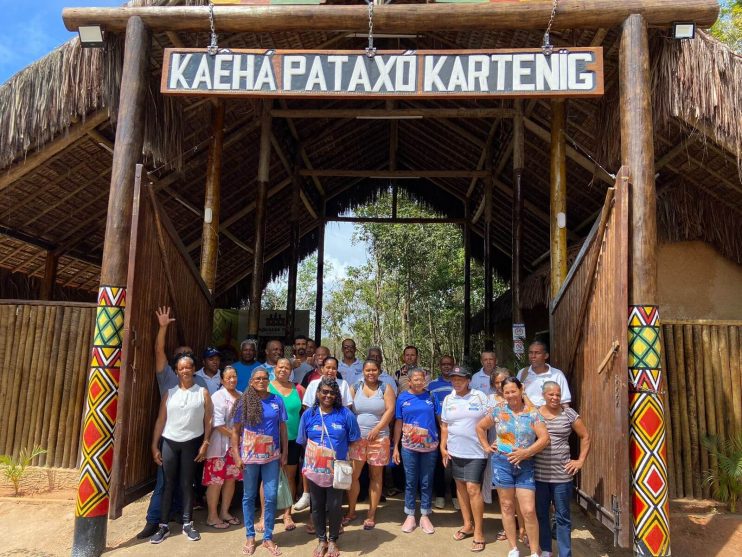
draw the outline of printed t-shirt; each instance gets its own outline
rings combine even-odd
[[[442,404],[443,400],[453,391],[453,387],[451,382],[444,379],[445,378],[440,377],[429,384],[427,388],[430,393],[435,397],[439,404]]]
[[[237,373],[237,379],[236,390],[243,392],[247,389],[253,372],[257,367],[263,366],[257,360],[250,364],[246,364],[240,361],[234,362],[232,365],[235,369]]]
[[[287,421],[287,414],[282,398],[270,392],[266,399],[261,399],[263,414],[263,419],[261,423],[255,425],[251,425],[244,422],[244,409],[240,403],[235,415],[234,422],[242,424],[241,458],[245,464],[264,464],[280,458],[281,454],[280,437],[280,423]]]
[[[396,406],[395,418],[402,421],[402,446],[409,450],[420,452],[429,452],[435,450],[438,446],[438,437],[436,415],[439,411],[439,405],[431,393],[426,390],[419,394],[414,394],[408,391],[402,392],[397,399]]]
[[[518,374],[524,388],[524,392],[537,408],[545,404],[545,400],[543,397],[542,387],[545,382],[550,381],[556,382],[560,386],[561,392],[561,403],[571,403],[571,395],[568,383],[566,377],[562,371],[547,364],[547,371],[542,373],[537,373],[533,371],[532,367],[522,369]]]
[[[536,436],[533,425],[544,421],[535,406],[526,406],[523,412],[519,415],[514,414],[507,403],[500,403],[492,409],[492,417],[495,422],[497,449],[503,453],[509,454],[516,448],[527,448],[534,443]]]
[[[308,386],[303,397],[302,404],[307,407],[310,407],[314,405],[316,399],[316,395],[320,380],[318,379],[311,382]],[[336,379],[340,392],[342,400],[342,404],[345,406],[351,406],[353,402],[351,392],[347,382],[342,379]]]
[[[486,395],[480,391],[471,389],[465,396],[460,396],[453,392],[446,396],[441,407],[441,421],[447,424],[448,428],[447,450],[453,456],[460,458],[486,458],[486,454],[480,443],[476,433],[477,424],[489,411],[488,401]]]
[[[286,424],[287,426],[287,438],[290,442],[296,439],[301,411],[302,405],[301,396],[299,390],[302,387],[294,388],[289,394],[285,396],[278,391],[272,384],[269,384],[269,391],[282,399],[286,410],[287,416]]]
[[[300,420],[296,442],[306,447],[302,472],[309,479],[319,486],[324,487],[332,487],[334,460],[347,460],[349,444],[361,439],[361,433],[355,416],[346,406],[339,409],[333,409],[329,414],[323,414],[319,408],[312,408],[303,413]]]

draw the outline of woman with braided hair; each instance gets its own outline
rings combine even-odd
[[[319,542],[313,553],[313,557],[322,557],[327,551],[327,557],[339,557],[339,549],[337,545],[342,519],[342,502],[343,490],[333,488],[334,460],[347,460],[349,445],[361,438],[360,428],[353,412],[343,405],[339,384],[334,378],[326,376],[318,380],[315,399],[312,406],[301,415],[296,442],[306,447],[305,458],[302,471],[309,484],[313,522]],[[329,521],[329,535],[326,527]]]
[[[234,407],[234,424],[230,443],[236,465],[243,468],[244,487],[243,510],[247,541],[242,549],[242,554],[251,555],[255,552],[255,504],[258,493],[259,482],[262,478],[265,499],[263,518],[264,529],[263,546],[273,555],[280,555],[281,551],[272,539],[275,516],[280,467],[287,462],[287,414],[282,398],[268,391],[269,375],[265,368],[259,367],[253,371],[249,386]]]

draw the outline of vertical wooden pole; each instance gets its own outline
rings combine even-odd
[[[463,355],[465,361],[470,356],[471,348],[471,250],[471,245],[470,202],[468,197],[464,203],[465,222],[464,227],[464,309],[463,332]]]
[[[629,341],[629,449],[631,457],[631,477],[633,509],[644,509],[641,513],[632,517],[635,555],[650,556],[670,556],[670,542],[664,409],[660,391],[662,387],[660,322],[657,301],[657,240],[652,109],[647,24],[641,15],[635,14],[628,17],[623,25],[619,55],[619,78],[621,117],[621,163],[629,168],[630,180],[629,301],[628,337]]]
[[[494,331],[492,315],[493,299],[493,280],[492,251],[491,247],[492,241],[492,199],[494,183],[494,176],[493,176],[491,143],[487,143],[486,150],[485,168],[487,171],[487,176],[484,183],[485,187],[484,198],[484,214],[485,218],[484,233],[484,250],[483,254],[484,264],[485,294],[484,321],[484,330],[485,334],[484,345],[485,350],[492,350],[494,346]]]
[[[317,266],[316,289],[315,324],[314,339],[318,347],[322,341],[322,317],[323,295],[324,256],[326,219],[326,203],[323,198],[321,212],[320,223],[318,231],[318,251]]]
[[[290,212],[290,256],[287,291],[287,308],[285,337],[286,343],[293,343],[295,327],[296,299],[298,267],[300,230],[299,226],[300,198],[300,194],[301,178],[299,174],[301,157],[298,155],[293,178],[291,207]]]
[[[212,105],[212,139],[208,153],[205,188],[204,215],[202,238],[202,246],[200,266],[200,273],[208,289],[213,292],[215,287],[219,237],[220,205],[220,186],[224,129],[224,121],[225,105],[222,100],[217,100],[215,105]]]
[[[260,311],[263,283],[263,259],[264,255],[266,211],[271,149],[271,129],[272,125],[271,110],[272,101],[262,100],[261,126],[255,218],[255,243],[253,259],[253,270],[247,331],[248,337],[257,338],[259,329]]]
[[[113,449],[120,370],[119,366],[123,332],[135,166],[141,155],[143,143],[145,94],[148,86],[149,32],[140,18],[135,16],[128,19],[113,158],[96,321],[88,386],[87,404],[82,433],[82,449],[79,486],[77,496],[72,557],[98,557],[105,549],[111,470],[110,453]]]
[[[58,255],[51,251],[48,251],[46,257],[44,275],[39,296],[39,300],[52,300],[57,273],[58,267]]]
[[[522,219],[523,210],[522,179],[525,155],[524,146],[524,129],[522,101],[516,99],[514,106],[516,112],[513,121],[513,183],[512,206],[512,258],[511,281],[512,305],[512,324],[523,324],[521,297],[522,239],[523,224]],[[516,358],[521,362],[523,354],[516,354]]]
[[[555,297],[567,275],[567,240],[566,217],[566,144],[565,137],[566,119],[565,100],[559,99],[551,102],[552,119],[551,124],[550,169],[550,219],[551,265],[551,299]]]

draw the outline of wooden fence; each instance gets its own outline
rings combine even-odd
[[[663,363],[667,385],[665,397],[668,438],[670,493],[672,497],[706,498],[710,496],[710,486],[702,484],[702,478],[707,471],[716,467],[716,463],[702,442],[706,435],[716,435],[727,438],[742,432],[742,321],[713,321],[709,320],[683,321],[666,320],[662,326],[664,352]]]
[[[73,468],[77,466],[79,442],[95,317],[95,304],[72,302],[48,302],[17,300],[0,300],[0,420],[0,453],[17,456],[21,449],[40,446],[48,451],[33,461],[35,465]]]

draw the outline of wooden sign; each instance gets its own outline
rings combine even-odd
[[[481,98],[488,97],[553,96],[565,97],[602,95],[604,90],[602,48],[576,48],[557,50],[547,57],[541,49],[421,51],[379,51],[371,58],[362,51],[223,50],[212,56],[203,49],[165,49],[161,91],[166,94],[275,97],[320,97],[397,98],[408,97],[425,98],[448,97]]]

